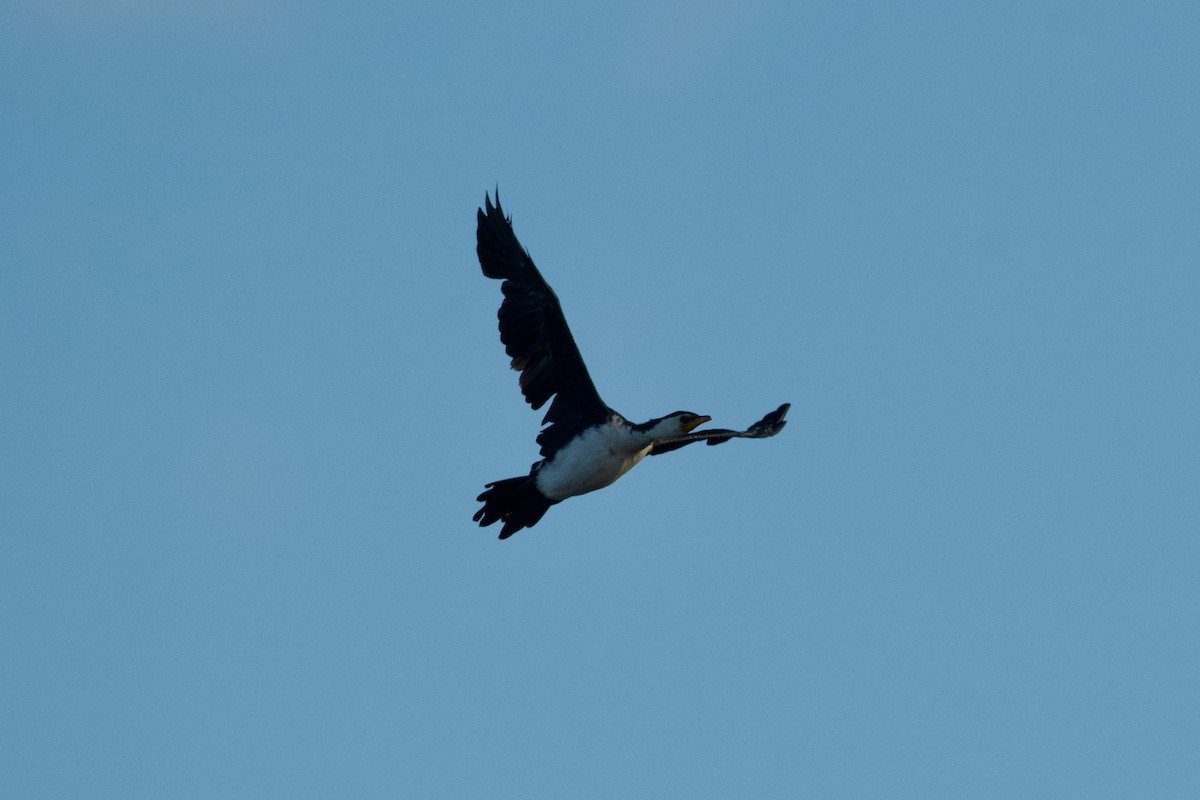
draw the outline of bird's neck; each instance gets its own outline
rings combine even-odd
[[[673,418],[655,418],[639,425],[632,426],[632,430],[635,436],[645,444],[650,444],[655,441],[675,435],[679,432],[677,421]]]

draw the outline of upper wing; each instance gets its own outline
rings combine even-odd
[[[787,424],[784,418],[790,407],[790,403],[785,403],[742,432],[725,429],[712,429],[694,432],[654,442],[649,455],[656,455],[672,451],[699,441],[707,441],[708,445],[720,444],[732,438],[765,438],[776,435]]]
[[[477,254],[485,277],[502,280],[503,300],[498,312],[500,335],[513,369],[520,371],[519,385],[527,402],[536,410],[555,397],[542,422],[551,424],[537,438],[543,457],[548,457],[581,429],[606,419],[610,412],[596,390],[568,327],[557,298],[515,236],[509,218],[504,217],[497,192],[495,206],[485,194],[485,207],[477,213]]]

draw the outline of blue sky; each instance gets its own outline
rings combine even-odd
[[[1200,785],[1200,422],[1200,48],[1200,13],[1192,3],[780,3],[440,4],[17,0],[0,11],[0,629],[0,794],[6,797],[972,797],[1186,797]],[[474,209],[497,183],[520,237],[558,293],[603,398],[633,420],[686,408],[736,427],[789,400],[791,425],[776,439],[686,450],[645,463],[612,488],[556,506],[538,526],[502,543],[470,522],[483,483],[527,471],[540,418],[523,405],[495,332],[498,285],[481,277],[474,255]]]

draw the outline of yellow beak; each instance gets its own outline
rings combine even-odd
[[[713,419],[709,416],[698,416],[696,419],[682,425],[684,432],[690,432],[700,425],[710,421]]]

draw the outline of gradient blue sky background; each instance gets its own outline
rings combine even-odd
[[[338,3],[16,0],[0,10],[0,796],[16,798],[599,797],[1012,797],[1179,798],[1200,787],[1200,11],[1192,2],[820,3]],[[527,471],[540,418],[523,405],[495,332],[499,287],[478,274],[474,211],[497,182],[520,237],[557,290],[604,399],[633,419],[689,408],[738,427],[791,400],[791,424],[778,439],[690,449],[646,463],[610,489],[565,503],[507,543],[470,522],[482,483]]]

